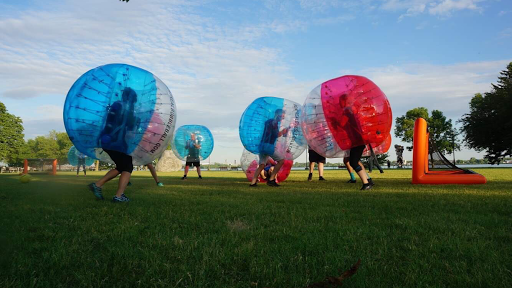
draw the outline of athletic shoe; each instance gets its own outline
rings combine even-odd
[[[182,180],[186,180],[187,178],[187,176],[184,176],[180,179]]]
[[[319,176],[319,180],[322,181],[326,181],[326,180],[323,176]]]
[[[198,176],[199,179],[203,179],[201,175]]]
[[[273,187],[278,187],[282,185],[276,184],[278,183],[274,180],[269,180],[271,181],[267,181],[267,185]]]
[[[112,200],[112,202],[117,203],[124,202],[128,202],[130,201],[128,197],[127,197],[123,194],[122,193],[121,197],[114,196]]]
[[[252,187],[256,187],[257,185],[257,183],[253,183],[255,184],[251,184],[248,186]]]
[[[371,186],[373,187],[375,185],[371,177],[370,179],[369,177],[368,182],[370,185]]]
[[[308,177],[308,181],[312,181],[312,173],[309,173]]]
[[[160,182],[159,183],[158,181],[157,186],[162,187],[164,186],[164,184]]]
[[[368,183],[364,184],[363,184],[362,188],[359,190],[368,190],[372,189],[372,186]]]
[[[88,186],[91,191],[92,191],[94,195],[97,199],[98,200],[104,200],[104,198],[102,194],[102,190],[99,186],[98,188],[95,183],[90,183]]]
[[[346,182],[348,183],[355,183],[358,181],[354,180],[351,179]]]

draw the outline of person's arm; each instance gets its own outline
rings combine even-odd
[[[280,131],[279,130],[278,137],[280,137],[288,133],[289,129],[288,127],[286,128],[285,128]]]

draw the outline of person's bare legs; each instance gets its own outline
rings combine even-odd
[[[362,170],[356,174],[358,174],[359,177],[360,175],[360,173],[364,173],[366,181],[365,183],[363,180],[364,179],[360,177],[363,182],[363,184],[366,183],[368,183],[368,175],[362,162],[360,161],[357,163],[361,166]],[[351,175],[351,180],[352,178],[352,173],[354,173],[355,172],[353,168],[350,166],[349,159],[350,158],[346,157],[344,159],[345,166],[346,164],[347,169]],[[345,159],[347,159],[347,162],[345,162]]]
[[[254,174],[253,178],[251,182],[251,185],[255,185],[258,180],[258,177],[264,168],[265,166],[265,164],[259,164],[259,165]]]
[[[358,172],[357,173],[361,180],[362,180],[363,184],[368,184],[368,180],[366,172],[363,167],[363,169]]]
[[[279,160],[281,161],[278,161],[276,165],[275,164],[274,169],[271,174],[269,178],[269,181],[271,181],[275,180],[275,178],[280,169],[283,165],[284,164],[284,160]]]
[[[157,185],[159,182],[158,177],[155,169],[153,165],[151,163],[146,165],[150,171],[152,176],[154,179]]]
[[[260,173],[260,177],[263,179],[266,179],[266,177],[264,169],[262,169]]]
[[[127,186],[131,176],[131,173],[126,171],[123,171],[121,174],[118,184],[118,189],[116,193],[116,196],[120,198]]]
[[[312,177],[314,169],[315,163],[316,162],[311,162],[310,160],[309,167],[309,172],[307,180],[310,181],[312,181]]]
[[[116,169],[112,169],[100,179],[96,182],[95,183],[96,186],[100,188],[107,182],[116,177],[119,175],[119,171]]]
[[[350,176],[350,181],[349,179],[348,183],[356,183],[355,172],[351,165],[350,164],[350,158],[348,157],[344,157],[343,159],[344,165],[345,165]]]
[[[200,178],[203,177],[201,175],[201,171],[200,166],[196,166],[197,173]]]
[[[324,167],[324,163],[320,162],[318,164],[319,177],[323,177]]]
[[[363,183],[363,187],[360,189],[363,190],[371,189],[371,186],[368,186],[368,178],[365,170],[360,160],[365,147],[364,145],[360,145],[362,146],[352,147],[350,151],[350,164],[354,169]]]
[[[184,172],[184,176],[187,176],[189,170],[189,166],[187,165],[186,164]]]
[[[353,168],[351,166],[349,160],[351,159],[348,157],[344,157],[343,160],[344,164],[347,168],[347,170],[349,173],[349,174],[354,172]]]

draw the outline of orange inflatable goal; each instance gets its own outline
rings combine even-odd
[[[435,143],[429,143],[429,137],[428,128],[426,120],[422,118],[418,118],[415,122],[413,142],[413,157],[412,184],[485,184],[487,179],[483,176],[470,170],[460,168],[453,164],[440,153],[435,146]]]

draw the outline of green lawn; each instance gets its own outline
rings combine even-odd
[[[376,186],[370,191],[359,191],[360,184],[345,183],[348,178],[346,170],[326,171],[327,181],[306,181],[307,171],[294,171],[282,187],[272,188],[265,185],[250,187],[242,172],[203,172],[204,179],[200,181],[192,170],[187,181],[180,180],[181,172],[160,174],[164,187],[156,187],[148,172],[135,172],[126,194],[132,201],[124,204],[110,203],[117,184],[116,179],[104,187],[105,201],[97,201],[85,185],[100,177],[102,173],[92,172],[86,177],[76,177],[71,173],[34,176],[30,183],[21,184],[16,175],[0,174],[0,287],[303,287],[349,268],[360,258],[361,265],[357,273],[345,282],[344,287],[512,287],[512,169],[482,169],[476,171],[488,177],[488,184],[471,186],[460,185],[420,186],[410,184],[411,170],[388,170],[384,174],[372,173]]]

